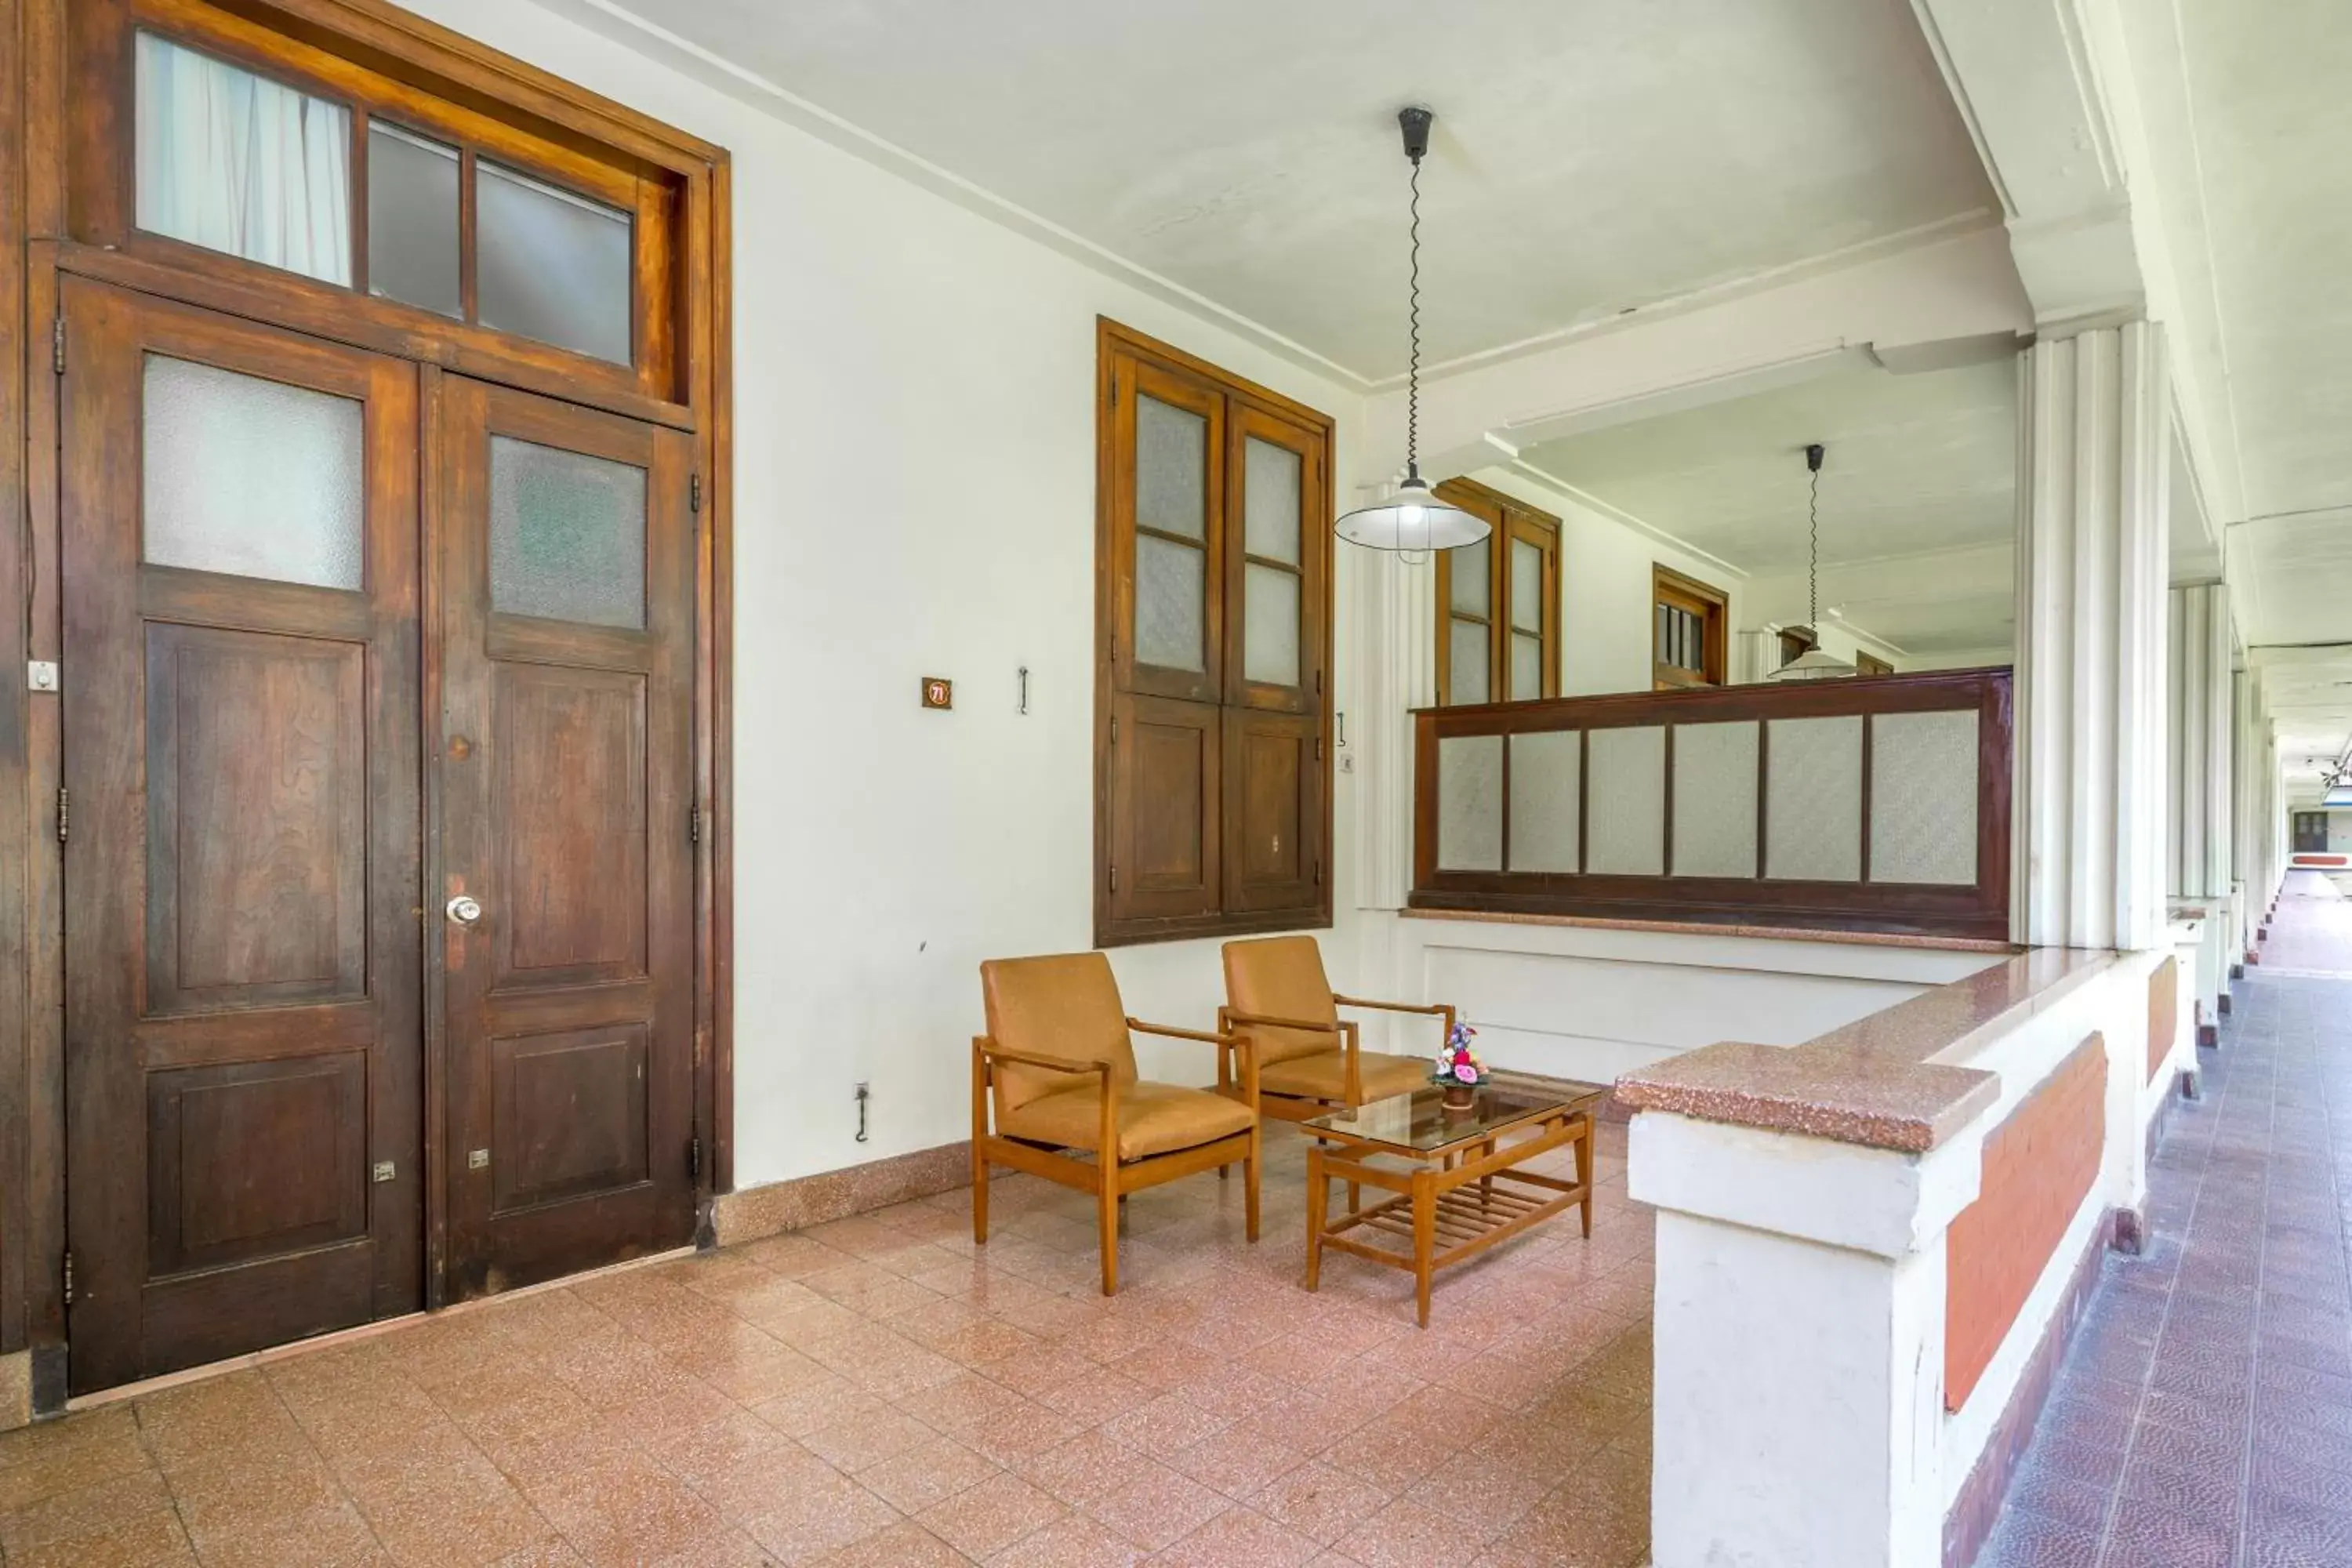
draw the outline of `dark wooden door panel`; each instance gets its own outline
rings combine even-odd
[[[1319,903],[1325,849],[1320,840],[1323,792],[1319,717],[1232,709],[1226,710],[1224,803],[1228,845],[1225,908],[1259,912],[1293,909],[1310,911]]]
[[[62,294],[74,349],[61,399],[65,658],[77,679],[62,719],[71,826],[65,864],[68,1230],[78,1287],[69,1321],[69,1385],[96,1389],[422,1305],[416,372],[408,364],[72,279]]]
[[[445,381],[438,448],[445,488],[443,779],[446,900],[464,894],[482,907],[478,921],[445,926],[450,1099],[450,1253],[454,1292],[478,1295],[684,1243],[692,1237],[694,1102],[692,784],[693,532],[687,500],[692,447],[684,436],[454,377]],[[566,578],[586,560],[606,573],[642,552],[642,626],[634,593]]]
[[[1216,910],[1219,897],[1221,710],[1214,704],[1119,693],[1111,702],[1116,736],[1111,744],[1109,903],[1114,919],[1164,918],[1200,914]]]

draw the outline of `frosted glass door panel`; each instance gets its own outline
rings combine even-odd
[[[1539,637],[1514,631],[1511,637],[1511,688],[1509,695],[1511,700],[1530,700],[1542,697],[1542,643]]]
[[[1450,698],[1453,705],[1483,703],[1490,700],[1488,631],[1485,625],[1475,622],[1450,618]]]
[[[1496,871],[1502,866],[1502,785],[1503,736],[1447,737],[1438,742],[1438,868],[1445,870]]]
[[[1676,725],[1674,735],[1674,833],[1672,874],[1678,877],[1754,878],[1757,874],[1757,803],[1759,725],[1755,721]]]
[[[645,625],[645,548],[647,476],[634,466],[496,435],[490,440],[489,507],[491,607],[500,613],[638,629]]]
[[[1542,576],[1542,552],[1534,543],[1516,539],[1510,542],[1511,562],[1510,622],[1514,629],[1529,632],[1541,631]]]
[[[1458,614],[1483,618],[1490,612],[1490,540],[1482,540],[1450,551],[1448,560],[1451,588],[1451,608]]]
[[[482,324],[621,364],[632,363],[633,219],[629,214],[478,159],[476,165],[477,307]]]
[[[135,43],[135,221],[141,229],[342,286],[352,283],[351,125],[350,110],[142,31]]]
[[[1971,886],[1977,881],[1978,770],[1979,715],[1973,710],[1882,714],[1872,719],[1870,881]]]
[[[1298,454],[1282,447],[1253,437],[1245,440],[1244,485],[1245,542],[1246,553],[1294,565],[1299,564],[1301,463]]]
[[[363,406],[358,401],[181,360],[149,353],[142,374],[142,512],[143,560],[157,564],[350,590],[362,588],[364,517]]]
[[[1862,720],[1859,715],[1770,721],[1767,746],[1766,875],[1769,879],[1853,882],[1860,879]]]
[[[1572,731],[1513,734],[1509,739],[1509,871],[1575,874],[1578,858],[1580,733]]]
[[[1168,405],[1148,395],[1139,395],[1137,402],[1135,520],[1138,525],[1189,539],[1205,537],[1207,476],[1207,420],[1200,415]]]
[[[1288,687],[1299,685],[1299,577],[1278,568],[1251,563],[1245,567],[1244,676],[1250,681]]]
[[[1664,729],[1661,726],[1589,731],[1586,871],[1590,874],[1658,876],[1664,872]]]
[[[457,318],[463,317],[459,247],[460,163],[457,150],[373,120],[369,124],[367,201],[369,214],[367,292]]]
[[[1136,658],[1140,663],[1196,673],[1204,670],[1205,586],[1203,550],[1148,535],[1137,536]]]

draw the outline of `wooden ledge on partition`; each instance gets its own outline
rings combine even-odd
[[[2035,948],[1792,1047],[1726,1041],[1630,1072],[1616,1080],[1616,1096],[1633,1110],[1667,1111],[1706,1121],[1914,1153],[1937,1147],[1998,1100],[2000,1089],[1995,1074],[1936,1059],[1971,1055],[1975,1047],[2069,995],[2116,963],[2116,954],[2104,951]]]

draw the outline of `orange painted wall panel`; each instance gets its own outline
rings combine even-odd
[[[2147,1079],[2152,1081],[2172,1047],[2178,1027],[2179,985],[2179,959],[2169,956],[2153,972],[2149,984],[2149,1024],[2147,1047]]]

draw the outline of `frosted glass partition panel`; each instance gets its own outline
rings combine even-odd
[[[1541,630],[1542,575],[1542,552],[1534,544],[1521,538],[1510,541],[1511,563],[1510,623],[1516,630],[1537,632]]]
[[[1513,872],[1572,874],[1578,871],[1580,734],[1573,731],[1517,733],[1509,737],[1509,825],[1508,869]]]
[[[1299,685],[1299,576],[1280,569],[1251,563],[1244,567],[1244,674],[1247,680],[1287,687]]]
[[[142,229],[341,286],[352,282],[351,121],[349,109],[142,31],[135,43],[134,170],[136,225]]]
[[[1874,883],[1973,885],[1977,879],[1979,713],[1972,710],[1879,714],[1871,723],[1871,779],[1870,879]]]
[[[1502,868],[1503,773],[1503,736],[1486,735],[1448,738],[1438,742],[1438,827],[1437,865],[1442,870],[1496,871]]]
[[[609,626],[640,628],[645,625],[646,471],[634,466],[502,436],[492,436],[489,453],[489,539],[491,607],[498,612]]]
[[[1205,561],[1202,550],[1149,535],[1137,536],[1136,658],[1143,663],[1168,668],[1197,672],[1204,670]]]
[[[478,310],[482,324],[621,364],[632,363],[633,218],[632,215],[479,159],[476,163],[476,252]]]
[[[1299,530],[1302,463],[1297,452],[1253,437],[1245,441],[1244,479],[1245,545],[1247,553],[1295,565],[1299,563]]]
[[[1664,872],[1665,731],[1663,725],[1595,730],[1588,733],[1586,871],[1590,874],[1658,876]]]
[[[1676,725],[1674,733],[1672,874],[1678,877],[1754,878],[1758,873],[1757,797],[1759,724],[1753,721]]]
[[[1514,631],[1510,644],[1510,700],[1530,700],[1542,697],[1542,645],[1540,637]]]
[[[1489,647],[1487,628],[1480,623],[1455,618],[1449,620],[1451,698],[1454,705],[1483,703],[1490,700]]]
[[[143,364],[142,467],[142,556],[151,563],[341,589],[362,588],[364,516],[363,405],[355,400],[151,353]]]
[[[1861,876],[1862,747],[1863,719],[1857,714],[1832,717],[1769,721],[1767,746],[1767,775],[1765,876],[1776,879],[1858,882]]]
[[[1452,549],[1448,553],[1452,609],[1458,614],[1484,618],[1490,610],[1490,539],[1481,539],[1474,543]]]
[[[1206,510],[1208,422],[1202,416],[1143,395],[1136,400],[1136,524],[1189,539],[1204,538]]]

